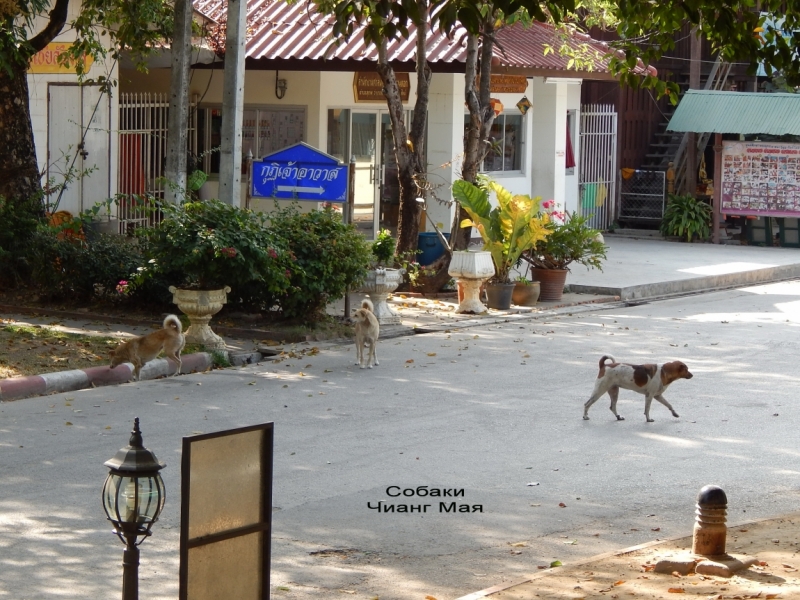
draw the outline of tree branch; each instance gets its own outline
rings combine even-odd
[[[68,14],[69,0],[57,0],[49,15],[49,20],[43,29],[35,36],[29,40],[29,45],[34,53],[41,51],[61,32],[66,22]]]

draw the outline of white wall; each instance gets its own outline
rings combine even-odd
[[[580,85],[557,80],[545,82],[544,78],[534,78],[533,87],[535,117],[533,125],[535,139],[534,143],[532,171],[533,176],[532,195],[541,195],[543,200],[553,199],[561,206],[570,211],[577,210],[578,186],[577,166],[574,175],[567,176],[565,167],[567,110],[580,110]],[[576,164],[579,159],[576,144],[573,148]],[[579,118],[576,122],[576,130],[579,124]],[[578,133],[573,134],[576,140]]]
[[[581,84],[569,84],[567,87],[567,110],[575,110],[574,132],[572,132],[574,157],[576,165],[572,174],[566,175],[565,184],[565,206],[570,211],[574,211],[578,209],[579,205],[579,176],[580,154],[579,142],[580,136],[580,110],[581,88]]]
[[[436,187],[432,192],[443,201],[452,201],[451,185],[460,175],[461,162],[459,158],[463,144],[463,103],[458,102],[463,96],[464,76],[455,74],[434,74],[431,81],[428,114],[427,165],[429,181]],[[445,232],[449,232],[453,216],[453,212],[451,208],[435,200],[433,194],[429,194],[427,202],[428,216],[425,230],[433,232],[432,221]]]

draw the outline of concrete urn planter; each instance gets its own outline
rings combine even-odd
[[[170,286],[169,290],[173,295],[173,301],[183,313],[187,315],[191,324],[185,332],[186,341],[201,344],[208,350],[226,350],[226,345],[223,339],[210,328],[209,323],[213,315],[219,312],[227,300],[227,294],[231,291],[230,287],[214,290],[200,290],[180,289]]]
[[[401,318],[387,303],[388,295],[398,287],[403,280],[403,270],[391,268],[377,268],[369,271],[361,290],[369,296],[374,306],[374,313],[381,325],[392,325],[401,323]]]
[[[480,301],[479,296],[481,285],[496,273],[490,252],[483,251],[477,252],[457,251],[453,253],[448,272],[453,277],[458,281],[463,292],[463,297],[456,311],[458,313],[471,313],[478,314],[486,312],[487,308]]]

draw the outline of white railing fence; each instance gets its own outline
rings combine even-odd
[[[601,230],[607,230],[614,219],[615,211],[617,176],[617,113],[613,105],[592,105],[582,105],[580,117],[579,176],[579,213],[584,216],[591,216],[589,223],[592,227]]]

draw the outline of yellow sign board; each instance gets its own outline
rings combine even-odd
[[[75,65],[68,68],[59,63],[58,59],[59,55],[69,49],[72,45],[71,43],[59,42],[47,44],[46,48],[39,52],[32,58],[28,71],[30,73],[63,74],[75,74]],[[84,59],[85,70],[89,69],[93,62],[93,58],[87,55]]]
[[[386,97],[383,93],[383,83],[378,72],[355,72],[353,87],[354,89],[354,98],[356,102],[385,102]],[[402,102],[407,102],[409,98],[410,84],[410,80],[409,73],[403,72],[397,72],[396,78]]]
[[[525,76],[511,75],[500,75],[492,74],[491,77],[490,91],[493,93],[525,93],[527,86],[527,79]]]

